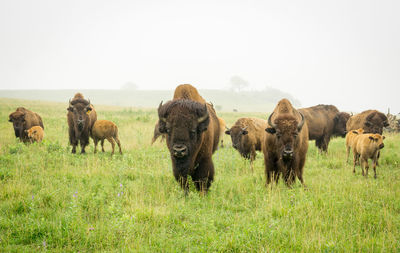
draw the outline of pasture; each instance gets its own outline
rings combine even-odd
[[[213,157],[216,172],[215,179],[207,196],[202,196],[191,186],[190,194],[186,197],[173,177],[171,163],[165,143],[158,141],[151,147],[150,143],[157,116],[155,109],[149,110],[98,105],[92,98],[99,119],[111,120],[117,124],[123,152],[122,156],[117,152],[111,157],[111,145],[105,141],[106,153],[93,154],[92,139],[85,155],[73,155],[68,144],[68,130],[66,118],[68,102],[60,103],[7,99],[1,98],[0,106],[0,251],[48,251],[68,252],[111,251],[160,252],[213,252],[217,251],[240,252],[286,252],[290,251],[355,252],[396,252],[400,251],[400,135],[385,133],[385,148],[381,151],[380,165],[377,169],[378,179],[374,179],[370,169],[369,178],[362,177],[360,167],[356,167],[356,176],[352,172],[352,163],[346,164],[345,138],[335,138],[331,141],[328,155],[319,154],[313,142],[310,142],[304,174],[307,190],[303,189],[298,181],[291,190],[281,181],[272,187],[265,187],[263,155],[258,153],[252,174],[249,162],[241,158],[238,152],[231,147],[229,136],[223,136],[227,147],[217,150]],[[25,145],[16,140],[8,115],[20,105],[41,114],[45,127],[44,143]],[[249,116],[267,119],[267,113],[223,113],[216,113],[224,119],[229,127],[240,117]]]

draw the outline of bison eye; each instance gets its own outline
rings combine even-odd
[[[196,130],[191,130],[190,133],[191,138],[193,138],[195,136],[196,132]]]
[[[295,139],[298,135],[298,133],[294,133],[293,136]]]
[[[276,137],[279,138],[283,135],[280,133],[276,133]]]

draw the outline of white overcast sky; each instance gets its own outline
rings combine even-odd
[[[278,0],[243,1],[227,0],[181,1],[129,0],[125,1],[77,0],[1,0],[0,5],[0,89],[117,89],[127,82],[136,83],[140,89],[173,89],[180,83],[190,83],[201,89],[227,89],[231,76],[237,75],[248,81],[251,89],[262,89],[267,86],[288,92],[301,101],[304,107],[322,103],[335,105],[341,110],[361,111],[367,109],[378,109],[385,112],[389,106],[394,113],[400,112],[400,1],[375,0],[336,0],[332,1],[314,0]]]

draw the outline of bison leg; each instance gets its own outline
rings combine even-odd
[[[251,148],[250,155],[250,163],[251,171],[254,172],[253,165],[253,163],[256,157],[255,147],[254,144]]]
[[[377,178],[376,171],[377,159],[376,157],[373,161],[374,176],[375,180]]]
[[[97,153],[97,149],[98,139],[97,138],[93,138],[94,144],[94,153]]]
[[[347,155],[346,158],[346,163],[348,163],[350,152],[350,146],[346,146],[347,151],[346,149],[347,154],[346,152]]]
[[[104,147],[104,139],[102,139],[101,142],[102,152],[105,152]]]
[[[356,152],[355,153],[353,149],[353,172],[355,175],[355,170],[356,164],[358,160],[358,156]]]
[[[112,151],[111,155],[115,154],[114,153],[115,146],[115,142],[113,138],[112,137],[108,137],[107,140],[111,143],[112,147]]]
[[[114,137],[115,140],[119,148],[119,151],[122,156],[122,152],[121,145],[120,141],[118,137]]]
[[[208,190],[214,178],[214,167],[213,163],[211,159],[205,159],[201,162],[200,162],[198,166],[192,175],[191,175],[194,182],[197,190],[203,193],[207,193]]]
[[[321,147],[323,152],[327,153],[328,149],[328,146],[330,141],[330,137],[325,135],[323,138],[322,142],[322,146]]]
[[[87,153],[85,151],[85,149],[89,142],[89,136],[82,136],[82,138],[80,140],[81,150],[81,154]]]

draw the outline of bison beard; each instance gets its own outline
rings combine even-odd
[[[198,191],[206,192],[210,186],[214,176],[214,168],[211,156],[218,144],[218,140],[214,143],[213,129],[214,123],[218,124],[218,120],[213,112],[207,108],[208,106],[191,100],[183,99],[170,101],[163,105],[161,103],[158,109],[159,119],[159,132],[166,135],[167,146],[170,152],[174,176],[184,190],[187,195],[188,189],[187,177],[190,175]]]

